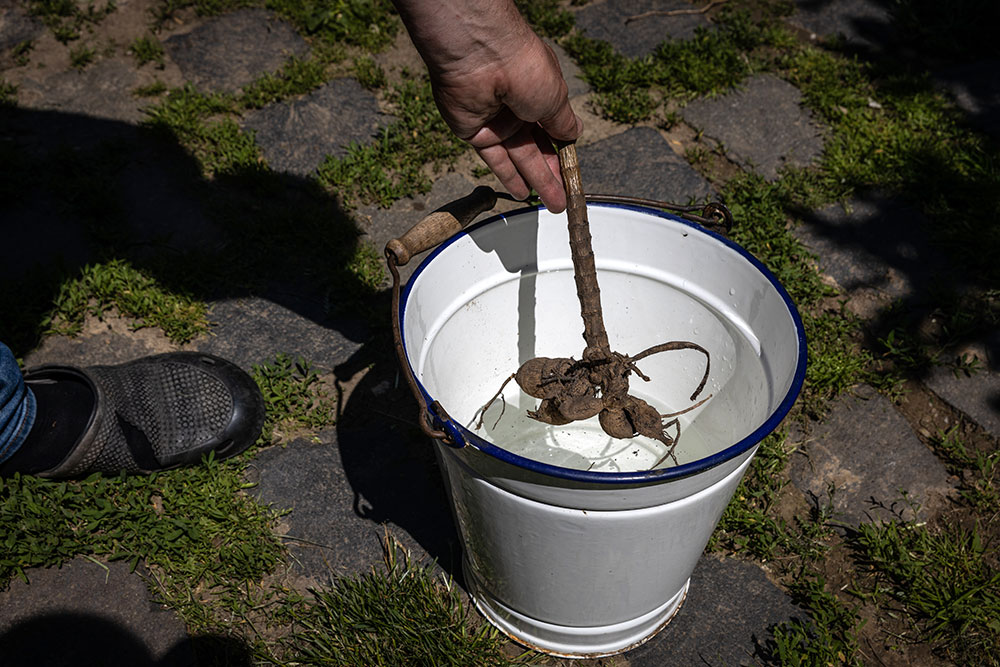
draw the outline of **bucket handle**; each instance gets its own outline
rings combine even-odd
[[[402,343],[400,315],[399,310],[401,283],[398,269],[408,263],[412,257],[439,245],[465,228],[481,214],[494,208],[499,197],[510,197],[485,186],[478,186],[468,195],[443,206],[426,216],[400,237],[389,241],[384,250],[387,265],[392,276],[392,325],[395,350],[405,378],[418,403],[422,403],[423,395],[407,360]],[[722,203],[712,202],[705,205],[683,206],[655,200],[617,195],[591,194],[586,196],[586,202],[621,204],[668,210],[726,237],[733,226],[733,216]],[[441,404],[436,400],[419,411],[418,423],[424,434],[449,446],[460,448],[467,444],[452,420]]]

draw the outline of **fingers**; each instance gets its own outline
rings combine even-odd
[[[554,213],[562,212],[566,206],[566,198],[559,170],[558,156],[546,133],[537,126],[524,124],[514,135],[497,144],[476,147],[480,156],[511,194],[518,199],[525,199],[533,188],[545,206]]]
[[[528,197],[531,189],[523,178],[514,164],[504,144],[496,144],[491,146],[476,149],[483,160],[511,195],[518,199],[524,199]]]

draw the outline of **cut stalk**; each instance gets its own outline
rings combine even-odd
[[[585,360],[606,359],[612,354],[604,322],[586,205],[575,143],[567,143],[560,146],[558,152],[561,172],[567,197],[567,213],[571,255],[574,267],[574,274],[584,327],[583,335],[586,345],[583,355]]]

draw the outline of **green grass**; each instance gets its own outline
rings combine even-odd
[[[336,579],[329,588],[313,591],[313,603],[292,609],[294,631],[285,641],[288,648],[286,658],[291,664],[369,667],[403,665],[423,665],[500,667],[525,663],[524,659],[509,659],[502,650],[504,642],[498,631],[473,617],[470,609],[462,604],[456,585],[450,579],[436,578],[429,566],[418,564],[392,539],[385,543],[386,567],[357,578]]]
[[[960,495],[967,504],[985,516],[996,516],[1000,511],[1000,451],[976,451],[971,449],[960,434],[959,426],[955,426],[948,430],[937,434],[932,441],[932,447],[943,458],[951,473],[959,476],[962,481],[959,490]]]
[[[24,40],[13,47],[10,52],[16,65],[20,67],[26,66],[30,61],[30,55],[34,47],[34,42],[31,40]]]
[[[0,583],[15,576],[24,577],[28,568],[55,565],[80,555],[109,561],[124,560],[135,566],[142,562],[150,568],[158,592],[197,630],[206,614],[197,601],[196,590],[216,590],[238,595],[241,582],[258,580],[278,563],[284,552],[272,533],[273,514],[243,494],[242,462],[217,463],[209,459],[202,465],[154,475],[112,478],[95,475],[79,481],[51,481],[19,475],[0,481],[0,525],[4,525],[2,555],[0,559]]]
[[[80,0],[28,0],[27,7],[30,14],[38,18],[50,29],[58,41],[65,43],[79,39],[83,30],[98,24],[105,18],[116,10],[116,0],[90,1],[85,3]]]
[[[377,90],[383,88],[388,82],[386,74],[379,64],[371,56],[364,56],[353,59],[353,76],[364,88],[371,90]]]
[[[82,44],[71,49],[69,54],[71,66],[80,70],[84,69],[95,61],[97,54],[96,49]]]
[[[142,98],[147,97],[155,97],[167,92],[168,88],[166,84],[161,81],[157,80],[149,84],[137,87],[131,92],[134,96]]]
[[[997,566],[997,547],[983,540],[979,527],[948,526],[932,528],[922,524],[888,522],[879,524],[862,523],[852,541],[866,577],[857,594],[875,599],[881,606],[905,612],[923,638],[937,644],[949,658],[960,664],[997,665],[1000,661],[1000,573]]]
[[[243,89],[239,102],[244,109],[261,108],[271,103],[309,92],[321,86],[326,80],[326,68],[324,62],[317,59],[292,57],[284,65],[281,70],[273,74],[267,72]]]
[[[184,294],[173,293],[161,287],[154,278],[123,260],[114,259],[104,263],[85,266],[76,278],[63,283],[53,302],[53,307],[43,324],[48,324],[51,332],[67,335],[78,334],[87,315],[98,316],[113,308],[122,315],[134,320],[133,328],[157,326],[172,340],[179,343],[186,342],[208,330],[207,309],[204,303]]]
[[[366,145],[352,144],[344,158],[327,158],[318,169],[318,182],[340,194],[349,205],[376,203],[385,208],[403,196],[430,191],[431,184],[430,175],[424,167],[429,164],[440,167],[467,150],[467,146],[452,134],[437,111],[428,82],[424,79],[408,79],[392,87],[387,96],[398,120],[381,131],[374,141]]]
[[[810,616],[809,622],[797,619],[779,624],[773,631],[772,652],[779,664],[798,667],[836,665],[864,665],[859,652],[857,633],[864,624],[856,610],[845,605],[827,590],[826,582],[822,577],[805,570],[791,586],[791,593],[799,604],[809,610]]]
[[[400,23],[389,0],[266,0],[265,6],[286,18],[307,34],[324,43],[345,44],[373,51],[381,50],[392,42],[400,27]]]
[[[162,45],[156,37],[152,35],[147,35],[135,39],[130,46],[129,51],[133,56],[140,67],[149,63],[153,63],[162,69],[165,64],[165,53]]]
[[[633,59],[620,55],[608,43],[574,34],[562,41],[563,45],[579,64],[586,80],[595,91],[598,105],[606,118],[622,123],[633,123],[650,118],[665,98],[683,102],[698,96],[718,94],[738,84],[749,75],[765,68],[766,63],[754,54],[759,48],[788,46],[793,38],[769,15],[754,21],[747,12],[727,11],[714,29],[698,28],[693,39],[662,42],[651,56]]]
[[[301,358],[293,359],[284,354],[280,354],[270,363],[253,366],[251,374],[261,389],[268,415],[261,437],[261,443],[280,442],[285,438],[276,434],[276,429],[288,429],[294,432],[303,428],[313,430],[334,424],[335,407],[331,399],[320,387],[320,379],[307,360]]]
[[[5,80],[0,77],[0,109],[7,107],[13,107],[17,105],[17,98],[18,86]]]

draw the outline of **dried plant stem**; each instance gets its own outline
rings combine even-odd
[[[666,10],[653,10],[627,17],[625,23],[627,24],[633,21],[654,16],[664,16],[668,17],[684,15],[695,15],[705,13],[715,6],[722,4],[728,0],[714,0],[701,8]]]
[[[560,166],[567,197],[567,212],[571,254],[574,267],[574,274],[584,327],[583,334],[587,347],[582,355],[585,360],[607,358],[611,352],[607,332],[604,324],[594,256],[592,246],[587,209],[575,144],[567,143],[559,147]]]

